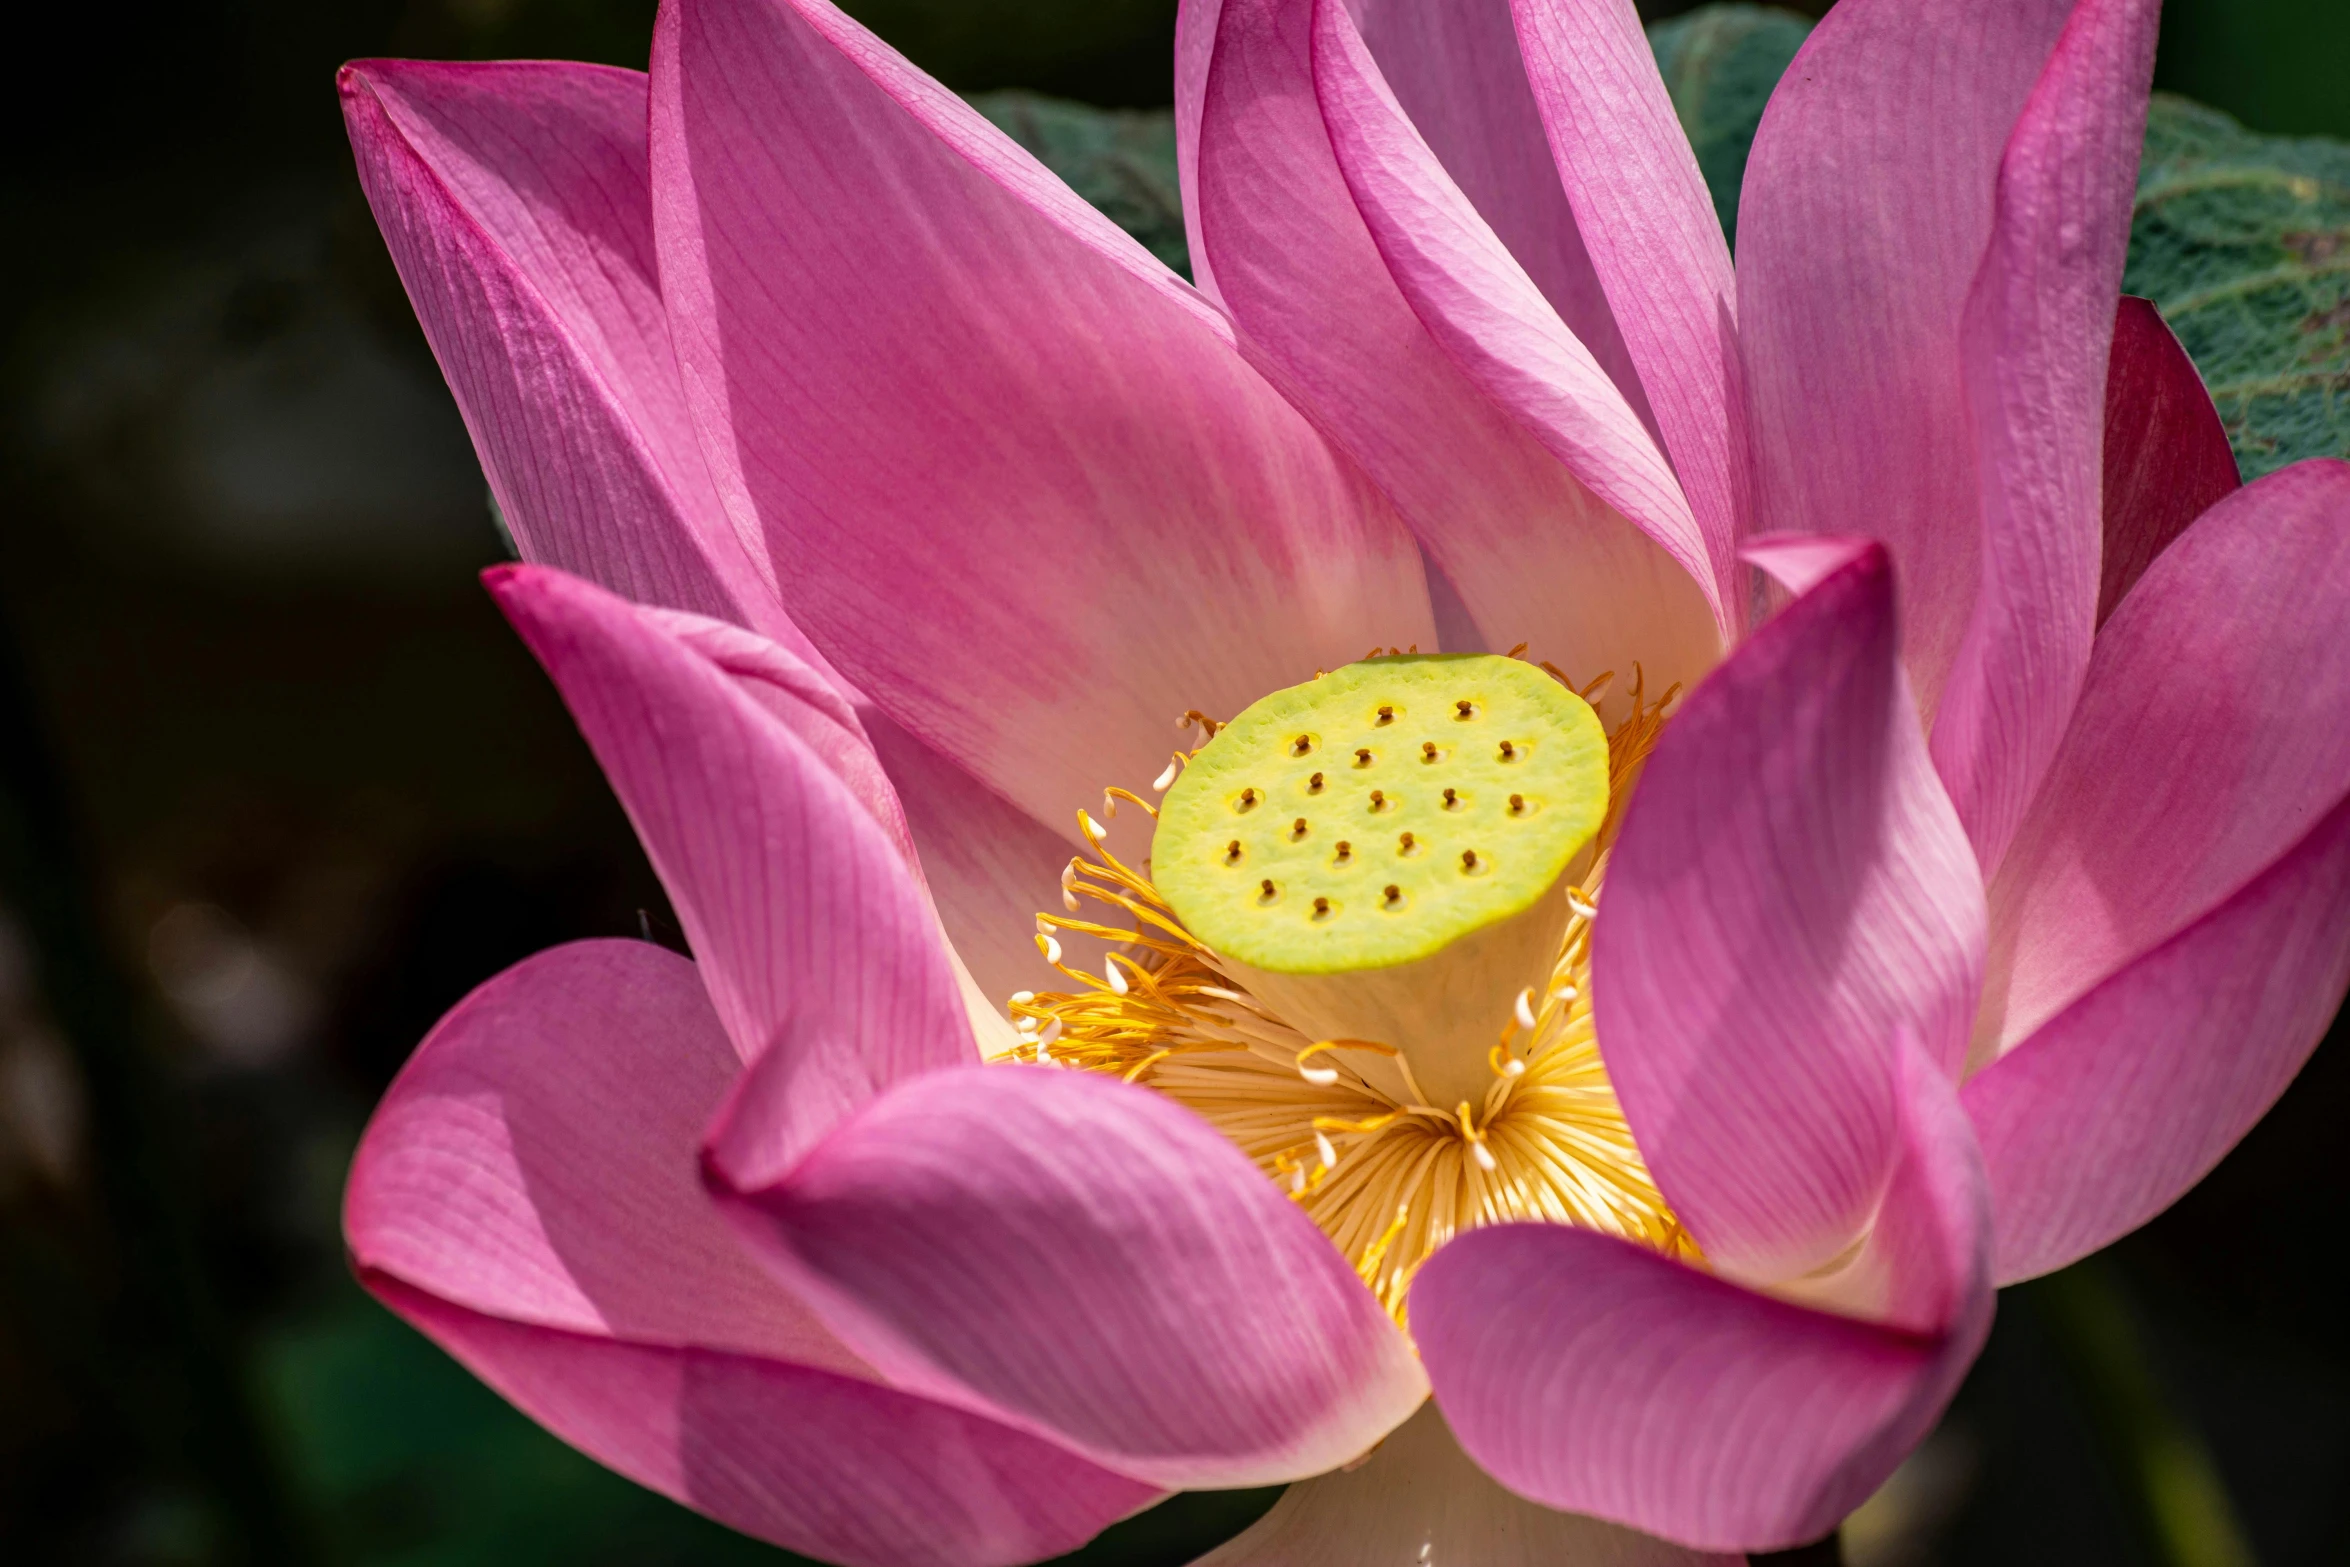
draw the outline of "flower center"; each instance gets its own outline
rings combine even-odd
[[[1165,773],[1150,857],[1138,871],[1105,848],[1106,830],[1081,811],[1078,823],[1099,859],[1076,858],[1062,878],[1068,917],[1039,915],[1039,946],[1077,989],[1012,997],[1019,1060],[1116,1073],[1170,1095],[1206,1117],[1293,1193],[1398,1317],[1416,1265],[1461,1228],[1519,1218],[1577,1223],[1688,1255],[1694,1251],[1648,1176],[1600,1062],[1588,1005],[1589,940],[1606,848],[1627,787],[1675,694],[1649,705],[1635,684],[1628,717],[1609,733],[1582,692],[1514,656],[1413,654],[1370,658],[1263,698],[1227,725],[1200,718],[1207,740]],[[1066,965],[1058,933],[1080,932],[1118,943],[1098,976]],[[1078,918],[1087,898],[1123,917],[1116,925]]]

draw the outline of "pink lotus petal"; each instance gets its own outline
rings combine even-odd
[[[2240,486],[2240,475],[2227,434],[2198,370],[2151,301],[2125,295],[2118,311],[2105,395],[2102,564],[2097,614],[2100,627],[2151,563],[2196,517]]]
[[[2001,163],[1992,239],[1969,299],[1962,332],[1962,353],[1981,464],[1983,578],[1932,729],[1932,754],[1986,869],[1995,868],[2060,740],[2088,662],[2099,592],[2101,446],[2114,310],[2129,234],[2138,150],[2144,134],[2160,0],[2081,0],[2017,124]]]
[[[744,1253],[695,1181],[694,1144],[739,1066],[690,962],[649,944],[601,940],[554,948],[495,978],[454,1009],[411,1059],[369,1124],[345,1196],[345,1229],[359,1276],[378,1297],[550,1429],[629,1477],[763,1539],[833,1560],[878,1566],[1008,1563],[1069,1548],[1153,1494],[1031,1437],[886,1387]]]
[[[972,110],[821,0],[671,0],[656,29],[652,93],[655,226],[686,390],[725,503],[740,527],[767,540],[793,618],[895,720],[1037,819],[1057,824],[1109,783],[1139,786],[1162,768],[1174,717],[1189,706],[1226,717],[1270,690],[1358,657],[1373,643],[1435,643],[1416,549],[1385,504],[1237,354],[1222,316]]]
[[[1815,536],[1787,534],[1752,539],[1741,548],[1740,558],[1759,569],[1790,596],[1798,597],[1835,572],[1863,557],[1875,542],[1864,538]]]
[[[912,1079],[876,1101],[794,1166],[756,1132],[767,1098],[789,1086],[763,1064],[747,1074],[714,1132],[706,1159],[712,1189],[754,1243],[830,1325],[900,1385],[992,1414],[1065,1443],[1105,1466],[1170,1487],[1270,1484],[1321,1472],[1360,1454],[1422,1401],[1427,1386],[1404,1338],[1327,1238],[1230,1142],[1189,1111],[1152,1092],[1081,1072],[1008,1065]]]
[[[1038,913],[1064,914],[1059,877],[1073,856],[1070,842],[997,796],[990,788],[885,718],[876,715],[869,729],[904,807],[941,926],[982,993],[999,1012],[1013,991],[1065,988],[1066,979],[1045,962],[1034,940]],[[1149,823],[1122,816],[1108,826],[1112,851],[1136,859],[1147,853]],[[1061,937],[1070,965],[1098,969],[1100,947],[1090,939],[1071,932]],[[1101,920],[1117,911],[1088,903],[1080,917]],[[1099,823],[1102,813],[1098,799],[1089,808]]]
[[[1818,1311],[1753,1292],[1630,1243],[1565,1225],[1515,1224],[1469,1231],[1424,1264],[1411,1292],[1411,1321],[1441,1407],[1464,1448],[1504,1486],[1544,1504],[1613,1520],[1703,1550],[1769,1550],[1816,1540],[1871,1494],[1939,1416],[1987,1334],[1994,1302],[1989,1280],[1990,1210],[1981,1161],[1946,1074],[1912,1041],[1897,1051],[1897,1161],[1872,1243],[1906,1328]]]
[[[822,665],[783,613],[770,578],[726,523],[686,414],[656,273],[648,182],[643,74],[569,63],[449,64],[371,60],[345,67],[338,82],[362,182],[426,334],[458,400],[502,514],[526,558],[561,566],[642,602],[668,605],[753,626]]]
[[[580,941],[542,953],[486,983],[451,1012],[420,1047],[378,1107],[354,1163],[345,1200],[345,1233],[362,1276],[385,1275],[467,1310],[565,1331],[716,1348],[863,1375],[863,1366],[743,1252],[695,1182],[694,1147],[740,1068],[691,961],[645,942]]]
[[[1164,1493],[1094,1466],[1053,1444],[929,1400],[827,1371],[701,1349],[602,1340],[482,1317],[393,1287],[377,1291],[397,1311],[524,1412],[609,1468],[760,1540],[846,1567],[1008,1567],[1067,1552]]]
[[[1547,299],[1576,339],[1587,347],[1647,427],[1654,428],[1639,377],[1578,228],[1531,89],[1508,0],[1429,5],[1413,0],[1361,0],[1350,12],[1397,102],[1458,187]]]
[[[1490,1567],[1730,1567],[1735,1558],[1703,1555],[1584,1516],[1553,1511],[1506,1492],[1463,1453],[1432,1401],[1387,1437],[1362,1465],[1299,1482],[1288,1489],[1261,1521],[1197,1562],[1193,1567],[1356,1567],[1388,1561],[1404,1567],[1405,1553],[1416,1541],[1422,1562]]]
[[[2206,513],[2149,567],[2100,633],[2070,732],[1990,892],[1990,957],[1973,1061],[1979,1066],[2027,1037],[2116,972],[2194,922],[2276,861],[2350,789],[2350,631],[2340,607],[2350,603],[2350,464],[2328,459],[2298,464],[2237,490]]]
[[[2327,1029],[2350,986],[2350,804],[2341,804],[2274,865],[2210,913],[2093,989],[1968,1083],[1963,1099],[1982,1139],[1997,1203],[1997,1277],[2004,1283],[2052,1271],[2108,1244],[2163,1210],[2210,1170],[2282,1093]]]
[[[1959,356],[1960,311],[1991,232],[1995,175],[2011,130],[2053,47],[2074,0],[1843,0],[1814,31],[1776,89],[1753,145],[1739,211],[1739,319],[1751,412],[1757,530],[1881,537],[1901,570],[1905,655],[1912,681],[1931,715],[1970,615],[1982,571],[1974,520],[1980,507]]]
[[[869,813],[898,850],[918,883],[923,872],[899,798],[859,715],[834,679],[782,646],[737,626],[681,612],[646,610],[644,620],[671,635],[730,678],[737,689],[794,734]]]
[[[1693,151],[1679,123],[1631,0],[1513,0],[1513,11],[1533,93],[1586,247],[1708,548],[1722,602],[1729,603],[1736,540],[1749,529],[1747,418],[1737,362],[1736,289],[1729,250]]]
[[[1256,357],[1392,497],[1461,594],[1487,648],[1532,642],[1531,656],[1592,674],[1644,658],[1660,684],[1695,679],[1718,658],[1720,640],[1710,607],[1685,568],[1644,536],[1605,496],[1660,518],[1710,588],[1712,571],[1671,471],[1618,393],[1451,183],[1384,89],[1341,4],[1304,0],[1226,0],[1204,98],[1200,148],[1200,246],[1214,257],[1221,295]],[[1478,361],[1552,359],[1561,376],[1532,378],[1541,398],[1564,405],[1565,450],[1557,457],[1447,351],[1457,341]],[[1444,255],[1398,254],[1395,277],[1365,218],[1392,184],[1395,207],[1372,220],[1409,229],[1423,242],[1476,249],[1527,321],[1514,320]],[[1392,177],[1354,194],[1331,148],[1359,137]],[[1524,340],[1499,347],[1480,341],[1489,334]],[[1413,268],[1442,275],[1408,280]]]
[[[896,1079],[975,1059],[971,1032],[936,922],[895,846],[824,762],[729,676],[645,613],[575,578],[527,566],[490,573],[491,590],[561,691],[624,805],[679,914],[722,1022],[746,1061],[773,1053],[769,1071],[793,1093],[771,1102],[783,1119],[765,1130],[784,1144],[803,1145]]]
[[[1813,1270],[1843,1250],[1870,1222],[1892,1163],[1896,1118],[1892,1040],[1906,1028],[1955,1076],[1981,971],[1984,914],[1972,857],[1929,765],[1898,659],[1890,562],[1873,543],[1762,627],[1685,702],[1653,752],[1614,849],[1593,947],[1595,1024],[1609,1073],[1660,1187],[1714,1265],[1729,1275],[1773,1283]]]

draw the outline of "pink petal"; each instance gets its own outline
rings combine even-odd
[[[2100,633],[2070,732],[1991,890],[1990,960],[1974,1055],[1978,1065],[2020,1042],[2122,968],[2206,914],[2284,854],[2350,789],[2350,464],[2328,459],[2298,464],[2241,488],[2207,512],[2148,568]]]
[[[1715,1266],[1734,1276],[1775,1283],[1825,1264],[1863,1231],[1882,1194],[1895,1134],[1893,1039],[1907,1029],[1953,1074],[1962,1058],[1982,960],[1983,901],[1971,854],[1927,761],[1911,698],[1898,664],[1890,561],[1872,543],[1765,625],[1685,701],[1653,753],[1614,849],[1594,938],[1594,1016],[1610,1075],[1656,1180]]]
[[[1462,596],[1488,648],[1532,642],[1531,656],[1592,674],[1644,660],[1660,685],[1695,679],[1719,657],[1720,634],[1690,566],[1711,586],[1711,569],[1671,470],[1614,388],[1446,176],[1384,88],[1342,5],[1311,0],[1227,0],[1207,81],[1200,140],[1200,246],[1214,257],[1221,295],[1255,354],[1396,502]],[[1560,370],[1530,377],[1537,398],[1562,406],[1554,457],[1541,424],[1487,393],[1495,362]],[[1340,165],[1350,151],[1375,167],[1353,193]],[[1666,549],[1652,543],[1619,511],[1656,519]],[[1405,230],[1396,248],[1375,237],[1379,228]],[[1474,261],[1456,266],[1453,249],[1476,252]]]
[[[2198,370],[2151,301],[2124,295],[2118,314],[2105,394],[2102,563],[2097,615],[2100,627],[2148,566],[2196,517],[2240,486],[2240,475],[2227,434]]]
[[[694,1179],[693,1145],[739,1065],[691,963],[649,944],[602,940],[553,949],[492,980],[450,1013],[395,1081],[361,1142],[344,1205],[353,1264],[377,1296],[556,1433],[629,1477],[763,1539],[846,1563],[1009,1563],[1068,1548],[1150,1498],[1149,1490],[1027,1436],[885,1387],[743,1252]]]
[[[1566,1226],[1519,1224],[1469,1231],[1439,1252],[1419,1272],[1411,1297],[1412,1325],[1445,1415],[1469,1455],[1511,1490],[1551,1506],[1592,1514],[1702,1549],[1758,1551],[1816,1540],[1874,1491],[1938,1417],[1987,1334],[1992,1312],[1989,1205],[1980,1159],[1946,1074],[1912,1042],[1897,1052],[1898,1158],[1870,1246],[1885,1252],[1878,1272],[1894,1280],[1901,1327],[1818,1311],[1756,1293],[1622,1240]]]
[[[562,566],[640,602],[664,604],[750,625],[816,658],[782,612],[770,579],[726,523],[687,416],[657,279],[648,181],[643,74],[569,63],[446,64],[372,60],[345,67],[338,83],[362,181],[419,319],[458,400],[502,514],[527,559]]]
[[[1499,1567],[1730,1567],[1731,1558],[1703,1555],[1593,1519],[1550,1510],[1505,1492],[1463,1452],[1432,1401],[1388,1436],[1361,1465],[1291,1485],[1262,1520],[1196,1563],[1194,1567],[1364,1567],[1365,1563],[1402,1562],[1416,1542],[1420,1562]]]
[[[1966,307],[1961,346],[1982,472],[1982,579],[1932,730],[1933,756],[1986,869],[1996,866],[2060,740],[2087,665],[2099,590],[2101,445],[2114,309],[2126,248],[2153,61],[2159,0],[2081,0],[2017,124],[2001,163],[1992,239]]]
[[[1065,1443],[1105,1466],[1167,1486],[1227,1487],[1297,1479],[1351,1460],[1412,1411],[1427,1386],[1403,1337],[1328,1240],[1236,1147],[1195,1116],[1155,1093],[1089,1074],[1007,1065],[913,1079],[875,1102],[795,1165],[758,1131],[765,1099],[789,1086],[763,1065],[748,1073],[714,1132],[706,1159],[713,1190],[795,1291],[898,1385],[964,1404]]]
[[[1716,581],[1726,589],[1734,573],[1733,546],[1749,525],[1746,417],[1739,379],[1735,287],[1729,250],[1690,144],[1682,131],[1631,0],[1513,0],[1513,11],[1533,93],[1582,236],[1708,549]]]
[[[772,1052],[775,1078],[793,1085],[770,1134],[789,1144],[813,1138],[894,1080],[974,1059],[971,1033],[937,925],[897,848],[821,759],[728,675],[646,613],[583,582],[543,568],[504,568],[489,575],[492,592],[555,681],[628,811],[699,958],[719,1017],[746,1061]]]
[[[1845,0],[1814,31],[1774,93],[1753,146],[1739,212],[1739,320],[1751,415],[1757,530],[1881,537],[1901,570],[1907,667],[1930,715],[1967,624],[1982,572],[1975,519],[1980,507],[1960,362],[1960,311],[1991,233],[1995,175],[2010,133],[2073,6],[2073,0]]]
[[[656,234],[689,402],[736,525],[767,540],[793,618],[889,716],[1038,819],[1056,823],[1110,782],[1135,787],[1160,771],[1176,715],[1189,706],[1226,717],[1270,690],[1358,657],[1373,643],[1435,643],[1416,549],[1385,504],[1236,353],[1223,317],[983,119],[821,0],[672,0],[655,31],[652,109]]]
[[[2282,1093],[2327,1029],[2350,986],[2350,804],[2342,804],[2274,865],[2219,907],[2094,989],[1968,1083],[1963,1099],[1983,1141],[1997,1212],[1997,1272],[2002,1283],[2050,1272],[2108,1244],[2160,1212],[2206,1174]]]
[[[1741,549],[1741,558],[1759,569],[1790,596],[1801,596],[1830,575],[1863,557],[1875,542],[1864,538],[1816,536],[1785,534],[1752,539]]]
[[[1351,14],[1394,97],[1454,182],[1548,300],[1575,338],[1587,346],[1644,422],[1654,427],[1636,369],[1576,223],[1532,92],[1508,0],[1429,5],[1412,0],[1361,0]]]
[[[836,681],[785,647],[737,626],[682,612],[646,610],[645,622],[671,635],[731,679],[736,688],[793,733],[868,812],[898,850],[918,881],[923,873],[899,798],[859,715]]]
[[[940,922],[952,947],[968,968],[980,993],[1000,1010],[1015,990],[1063,989],[1066,979],[1045,963],[1034,941],[1037,914],[1063,912],[1059,876],[1072,857],[1071,843],[1002,799],[985,784],[878,714],[869,729],[905,812]],[[1127,828],[1128,817],[1109,827],[1112,851],[1139,856],[1147,852],[1147,827]],[[1086,938],[1071,933],[1061,938],[1071,966],[1099,968],[1098,949]],[[1107,911],[1095,905],[1083,917],[1097,920]],[[1090,809],[1099,821],[1098,801]]]

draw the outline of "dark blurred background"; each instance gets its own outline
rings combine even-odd
[[[553,694],[474,581],[499,552],[478,468],[353,181],[331,79],[347,57],[563,56],[642,66],[653,0],[132,0],[21,12],[0,190],[15,238],[0,247],[0,1092],[0,1561],[19,1564],[648,1564],[785,1561],[605,1474],[533,1428],[355,1289],[335,1231],[341,1175],[368,1108],[425,1028],[472,985],[532,950],[580,935],[675,931],[625,823]],[[1941,1433],[1845,1534],[1856,1564],[2350,1562],[2350,1348],[2338,1260],[2350,1235],[2350,1051],[2335,1041],[2222,1169],[2172,1212],[2089,1266],[2007,1295],[1992,1346]],[[1026,87],[1101,105],[1166,104],[1173,0],[863,0],[849,8],[956,88]],[[2350,9],[2340,0],[2172,0],[2161,78],[2264,131],[2350,135]],[[1092,1562],[1179,1563],[1266,1504],[1246,1496],[1184,1500],[1088,1550]]]

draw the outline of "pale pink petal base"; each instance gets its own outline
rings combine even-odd
[[[364,1137],[345,1198],[345,1229],[356,1271],[377,1296],[551,1430],[623,1474],[765,1540],[859,1567],[985,1567],[1067,1550],[1156,1493],[1031,1437],[886,1387],[743,1251],[695,1181],[694,1144],[739,1067],[690,961],[648,944],[611,940],[555,948],[490,981],[443,1020],[389,1090]]]
[[[1198,1561],[1194,1567],[1365,1567],[1370,1564],[1482,1567],[1729,1567],[1740,1558],[1698,1553],[1597,1520],[1546,1508],[1505,1491],[1463,1453],[1433,1400],[1387,1437],[1363,1464],[1293,1484],[1260,1522]]]
[[[1077,1448],[1105,1466],[1168,1486],[1224,1487],[1294,1480],[1342,1464],[1367,1448],[1419,1404],[1427,1385],[1400,1332],[1322,1233],[1231,1143],[1190,1112],[1152,1092],[1093,1075],[1017,1065],[916,1078],[874,1102],[788,1171],[777,1171],[745,1124],[781,1086],[761,1066],[746,1076],[714,1134],[706,1166],[713,1191],[759,1251],[832,1326],[899,1385],[989,1412]]]

